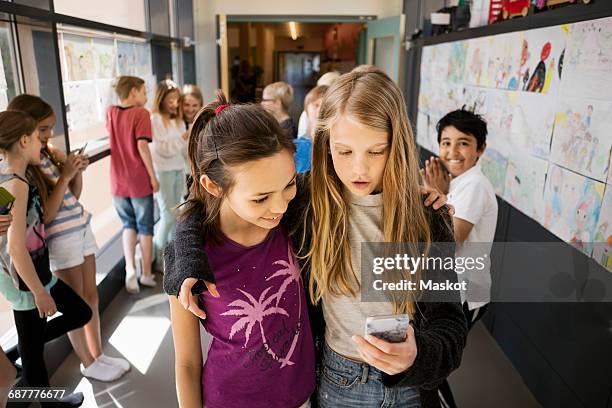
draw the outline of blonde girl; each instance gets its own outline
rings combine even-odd
[[[187,128],[189,128],[193,123],[195,119],[196,115],[204,105],[204,101],[200,89],[196,85],[190,84],[185,84],[182,90],[182,103],[183,119]]]
[[[156,197],[160,212],[160,216],[154,235],[154,256],[157,269],[160,269],[161,261],[161,252],[174,235],[175,221],[175,207],[180,203],[184,190],[184,176],[186,165],[185,159],[188,133],[183,119],[180,88],[172,81],[167,79],[160,82],[157,87],[154,99],[151,119],[153,138],[151,153],[155,170],[160,187]],[[147,277],[141,277],[140,283],[149,286],[155,286],[154,276]]]

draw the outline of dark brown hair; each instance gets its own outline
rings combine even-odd
[[[127,99],[129,96],[130,92],[133,88],[140,89],[146,82],[142,79],[137,77],[131,76],[120,76],[114,86],[115,91],[121,101]]]
[[[12,99],[8,106],[8,109],[18,110],[26,113],[36,121],[36,125],[54,114],[52,107],[40,97],[33,95],[25,94],[21,94]],[[55,185],[42,171],[39,166],[28,166],[28,177],[37,185],[43,206],[44,207],[49,196]],[[63,163],[59,161],[49,149],[44,148],[45,153],[59,170],[61,172],[63,168]]]
[[[280,127],[274,117],[257,104],[244,104],[230,105],[215,114],[219,106],[228,104],[226,97],[221,91],[217,91],[217,99],[204,107],[196,117],[189,137],[188,152],[193,182],[182,216],[187,217],[195,213],[203,217],[202,226],[204,235],[215,243],[220,239],[219,212],[223,200],[234,184],[229,168],[251,161],[269,157],[285,149],[293,153],[295,147],[290,137]],[[205,190],[200,183],[201,175],[206,175],[222,189],[222,195],[218,197],[212,195]]]
[[[22,136],[26,135],[30,135],[36,130],[37,122],[28,113],[18,110],[7,110],[0,113],[0,150],[7,151],[11,149],[13,145],[19,141]],[[27,177],[38,189],[40,193],[43,206],[45,205],[47,196],[48,187],[44,179],[39,178],[35,172],[36,166],[28,166],[26,171]]]

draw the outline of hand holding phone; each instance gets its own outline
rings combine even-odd
[[[400,314],[396,315],[372,316],[366,318],[365,335],[370,335],[390,343],[400,343],[405,341],[410,319],[407,314]]]

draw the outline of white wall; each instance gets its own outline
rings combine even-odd
[[[144,0],[116,0],[88,1],[86,7],[83,0],[54,0],[55,13],[58,13],[126,28],[142,31],[146,31],[146,24]]]
[[[398,15],[402,12],[402,0],[293,0],[282,2],[275,0],[194,0],[194,13],[196,48],[196,78],[206,101],[210,100],[218,86],[217,77],[217,48],[215,34],[216,27],[215,18],[217,14],[242,15],[342,15],[372,15],[380,18]]]

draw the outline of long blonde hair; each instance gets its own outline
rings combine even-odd
[[[341,181],[334,170],[330,147],[330,130],[342,115],[347,115],[373,129],[387,132],[390,138],[390,151],[383,175],[383,200],[382,229],[385,242],[407,244],[413,256],[421,253],[416,246],[420,242],[431,243],[431,232],[423,204],[419,186],[418,163],[412,129],[408,119],[404,99],[398,87],[386,74],[374,67],[342,75],[328,90],[323,100],[314,140],[311,176],[311,201],[308,211],[310,216],[305,218],[312,235],[310,250],[307,254],[311,270],[309,288],[312,299],[317,303],[323,296],[356,296],[360,289],[359,281],[352,267],[349,240],[349,203]],[[390,295],[396,313],[414,313],[414,299],[404,295]],[[404,279],[419,279],[420,272],[415,275],[401,274]]]
[[[171,120],[175,121],[176,125],[179,126],[182,122],[183,118],[181,98],[182,98],[181,90],[176,83],[169,79],[165,79],[158,83],[156,90],[152,108],[152,112],[158,114],[162,117],[163,125],[167,128]],[[163,100],[171,93],[177,93],[178,97],[178,103],[177,112],[174,116],[167,112],[163,106]]]

